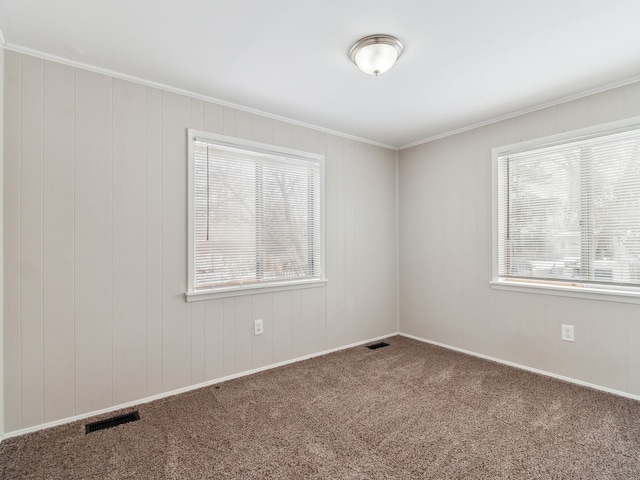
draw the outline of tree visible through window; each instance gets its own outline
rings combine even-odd
[[[506,152],[498,155],[498,265],[500,277],[577,282],[584,284],[598,284],[640,286],[640,130],[629,130],[512,153]]]
[[[192,142],[193,170],[193,289],[213,289],[221,287],[296,281],[321,278],[321,165],[319,160],[280,152],[222,143],[207,139],[193,138]]]

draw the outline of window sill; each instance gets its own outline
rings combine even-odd
[[[527,282],[528,283],[502,280],[492,280],[490,283],[492,289],[514,291],[526,293],[582,298],[594,300],[636,304],[640,304],[640,291],[636,290],[622,290],[608,289],[604,287],[588,287]]]
[[[185,293],[186,302],[192,302],[216,299],[239,296],[278,292],[283,291],[313,288],[324,287],[328,281],[327,279],[315,279],[300,281],[271,283],[258,285],[252,284],[241,286],[225,287],[213,289],[189,292]]]

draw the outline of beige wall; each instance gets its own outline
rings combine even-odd
[[[631,394],[640,395],[640,305],[494,290],[490,289],[491,271],[491,148],[640,115],[640,82],[504,121],[401,151],[399,157],[400,331],[430,340]],[[575,324],[575,343],[561,342],[560,323]]]
[[[9,51],[5,52],[5,116],[4,259],[5,432],[10,432],[89,412],[397,331],[396,154],[392,151],[207,102]],[[185,303],[187,264],[187,128],[194,128],[326,155],[326,267],[328,283],[325,287]],[[265,335],[254,337],[252,329],[254,318],[265,319]]]

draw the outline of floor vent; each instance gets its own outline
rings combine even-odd
[[[384,342],[380,342],[370,345],[368,345],[367,348],[374,350],[380,348],[389,346],[389,344]]]
[[[140,418],[138,411],[127,414],[114,417],[104,420],[88,424],[85,425],[85,435],[96,431],[115,427],[119,425],[139,420]]]

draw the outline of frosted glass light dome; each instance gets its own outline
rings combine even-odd
[[[377,76],[387,71],[392,67],[403,52],[403,45],[397,38],[387,35],[378,34],[366,37],[361,39],[353,45],[350,51],[350,56],[353,62],[364,72],[371,75]]]

